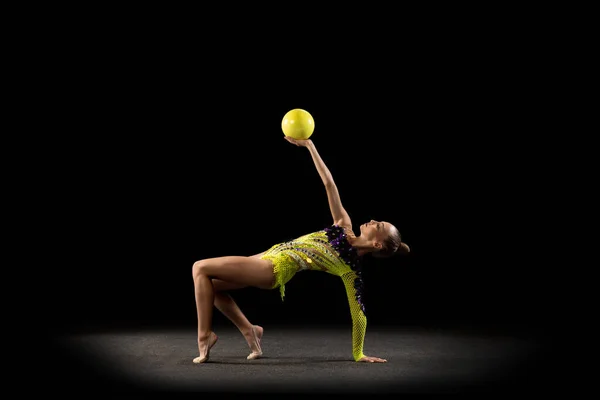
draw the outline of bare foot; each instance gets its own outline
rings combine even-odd
[[[247,357],[248,360],[259,359],[263,354],[261,346],[261,341],[263,334],[263,328],[257,325],[252,326],[252,330],[247,338],[246,338],[250,348],[252,352]]]
[[[249,333],[244,335],[246,339],[251,350],[251,354],[247,356],[247,359],[250,360],[256,359],[261,357],[263,353],[261,346],[261,341],[263,334],[264,329],[260,326],[256,325],[252,325],[252,329]]]
[[[198,339],[198,345],[200,356],[193,359],[193,363],[203,363],[209,360],[209,355],[211,348],[215,345],[218,340],[218,336],[213,332],[211,332],[207,339],[202,340]]]

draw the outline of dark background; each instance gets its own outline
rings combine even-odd
[[[42,297],[48,329],[54,332],[126,327],[195,327],[196,315],[191,272],[194,261],[209,257],[256,254],[274,245],[331,224],[325,191],[307,151],[284,141],[280,122],[288,109],[308,109],[317,124],[312,138],[337,183],[344,204],[356,226],[373,218],[396,224],[413,253],[388,260],[365,259],[366,304],[369,326],[459,327],[545,335],[555,309],[554,274],[543,257],[551,220],[540,218],[545,211],[542,190],[548,180],[542,159],[548,139],[546,127],[556,117],[547,105],[554,91],[526,38],[515,41],[503,34],[481,36],[458,27],[449,35],[424,29],[387,32],[387,43],[359,41],[360,35],[326,42],[318,53],[315,39],[286,46],[246,41],[241,37],[226,43],[167,40],[151,30],[108,36],[106,29],[79,41],[71,30],[49,52],[36,101],[48,111],[38,115],[45,128],[35,141],[37,194],[35,230],[40,239]],[[278,290],[243,289],[233,294],[252,322],[267,325],[351,325],[342,281],[323,272],[298,273],[287,286],[287,298],[282,304]],[[228,324],[217,311],[214,322]]]
[[[281,129],[281,118],[292,108],[308,109],[317,124],[312,138],[337,183],[344,204],[356,226],[371,219],[385,220],[397,225],[412,254],[387,260],[365,259],[364,273],[368,328],[401,327],[472,330],[547,338],[559,325],[560,274],[567,266],[555,260],[557,208],[549,208],[548,200],[561,195],[546,161],[561,162],[561,154],[548,151],[559,114],[553,107],[556,85],[541,54],[544,45],[540,35],[509,37],[507,25],[491,33],[480,26],[463,29],[459,24],[400,26],[394,23],[365,37],[359,27],[322,38],[308,38],[274,31],[253,39],[238,34],[231,40],[205,27],[189,37],[181,30],[139,29],[125,21],[133,30],[124,33],[111,24],[84,36],[67,29],[60,40],[39,39],[45,52],[30,79],[38,85],[30,99],[41,110],[31,118],[43,128],[23,135],[33,168],[19,184],[27,189],[22,229],[36,241],[36,253],[25,247],[31,281],[37,288],[26,300],[42,310],[41,332],[36,312],[34,335],[113,329],[196,328],[192,264],[207,257],[257,254],[276,244],[331,224],[325,191],[307,150],[285,142]],[[284,303],[276,290],[242,289],[232,294],[251,321],[266,326],[351,328],[351,320],[341,279],[324,273],[303,271],[287,284]],[[72,372],[79,368],[59,350],[52,353],[54,364],[64,360]],[[230,324],[215,310],[214,325],[226,326]]]
[[[249,74],[205,85],[210,76],[190,81],[171,72],[159,78],[155,69],[138,70],[134,64],[81,83],[72,93],[69,124],[79,129],[77,136],[64,137],[68,155],[58,159],[49,188],[53,201],[50,218],[67,232],[51,250],[58,266],[52,274],[51,301],[55,301],[51,317],[55,329],[124,326],[195,326],[195,308],[191,270],[196,259],[228,255],[253,255],[279,242],[325,227],[331,222],[325,191],[307,150],[284,141],[280,121],[288,109],[304,108],[314,116],[316,127],[312,138],[336,181],[343,201],[356,226],[371,219],[390,221],[398,227],[413,253],[388,260],[365,259],[366,299],[370,326],[456,326],[539,331],[548,315],[552,294],[538,252],[536,187],[539,183],[527,142],[530,120],[538,110],[527,110],[529,89],[511,75],[493,76],[483,65],[476,71],[411,65],[381,79],[374,72],[355,80],[344,75],[321,76],[318,83],[305,80],[301,73],[265,83]],[[278,291],[246,289],[233,294],[252,321],[263,324],[350,324],[342,281],[324,273],[310,272],[297,275],[288,285],[285,303],[280,302]],[[223,321],[218,311],[214,321]]]

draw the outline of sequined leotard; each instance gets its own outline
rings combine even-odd
[[[347,235],[355,236],[351,230],[337,225],[333,225],[322,230],[305,235],[291,241],[274,245],[261,256],[262,259],[271,260],[274,267],[275,282],[273,288],[279,287],[283,300],[285,293],[285,285],[298,271],[305,270],[323,271],[341,277],[346,289],[353,325],[352,337],[353,345],[353,357],[357,361],[364,356],[363,351],[364,338],[366,329],[366,318],[362,301],[362,282],[360,262],[357,252],[350,244],[347,239]]]

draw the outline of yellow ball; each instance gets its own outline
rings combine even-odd
[[[313,133],[315,126],[314,121],[310,113],[302,109],[292,109],[285,114],[282,121],[282,128],[284,135],[296,139],[308,139]]]

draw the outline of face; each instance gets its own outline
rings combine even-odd
[[[382,244],[389,235],[393,227],[390,223],[383,221],[378,221],[372,220],[369,222],[361,225],[360,228],[361,236],[362,236],[369,240],[373,240]]]

